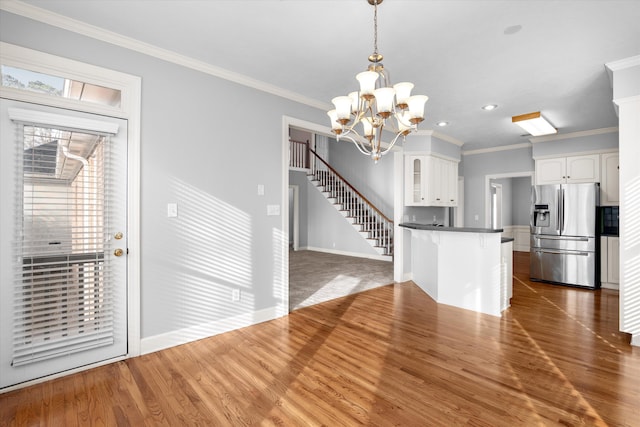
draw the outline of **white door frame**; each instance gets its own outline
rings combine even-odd
[[[534,171],[530,171],[528,172],[518,172],[495,174],[485,175],[485,195],[484,199],[485,207],[485,227],[490,229],[491,225],[491,192],[490,181],[493,179],[514,178],[521,177],[529,177],[533,185]]]
[[[122,94],[120,107],[104,106],[11,88],[0,87],[0,97],[44,105],[126,119],[128,123],[127,181],[128,250],[127,293],[128,305],[127,309],[128,323],[127,327],[128,351],[126,358],[140,355],[140,261],[140,137],[141,115],[141,77],[119,72],[3,42],[0,42],[0,63],[2,64],[63,77],[120,90]],[[3,392],[28,385],[113,362],[110,360],[82,367],[4,389]]]
[[[289,188],[293,190],[293,234],[292,249],[296,252],[299,248],[299,185],[289,185]],[[289,212],[290,207],[287,207],[287,212]]]
[[[503,201],[502,188],[502,184],[495,183],[491,183],[490,200],[491,207],[490,222],[490,228],[496,229],[500,229],[503,225],[502,216],[502,205]]]

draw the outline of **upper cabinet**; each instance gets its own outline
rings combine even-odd
[[[600,154],[575,156],[536,160],[536,185],[552,184],[600,182]]]
[[[617,151],[612,153],[606,153],[601,155],[601,196],[600,204],[603,206],[615,206],[619,205],[619,154]]]
[[[405,205],[410,206],[457,206],[458,162],[429,155],[405,155]]]

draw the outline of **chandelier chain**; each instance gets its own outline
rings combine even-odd
[[[374,0],[374,52],[373,52],[376,56],[378,53],[378,36],[377,15],[377,8],[378,0]]]

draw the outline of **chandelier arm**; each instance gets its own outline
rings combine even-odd
[[[352,142],[361,153],[365,155],[370,155],[371,153],[370,151],[366,150],[366,149],[363,144],[350,136],[342,134],[340,139],[344,138]],[[359,136],[355,130],[354,133]]]
[[[393,140],[385,150],[381,152],[381,155],[384,155],[388,153],[393,147],[401,135],[402,136],[404,135],[401,133],[397,133]]]

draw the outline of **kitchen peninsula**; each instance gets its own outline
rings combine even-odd
[[[411,230],[411,260],[413,281],[437,302],[496,316],[501,316],[502,311],[509,306],[512,286],[512,239],[501,239],[502,229],[494,229],[438,226],[415,223],[404,223],[399,226]]]

